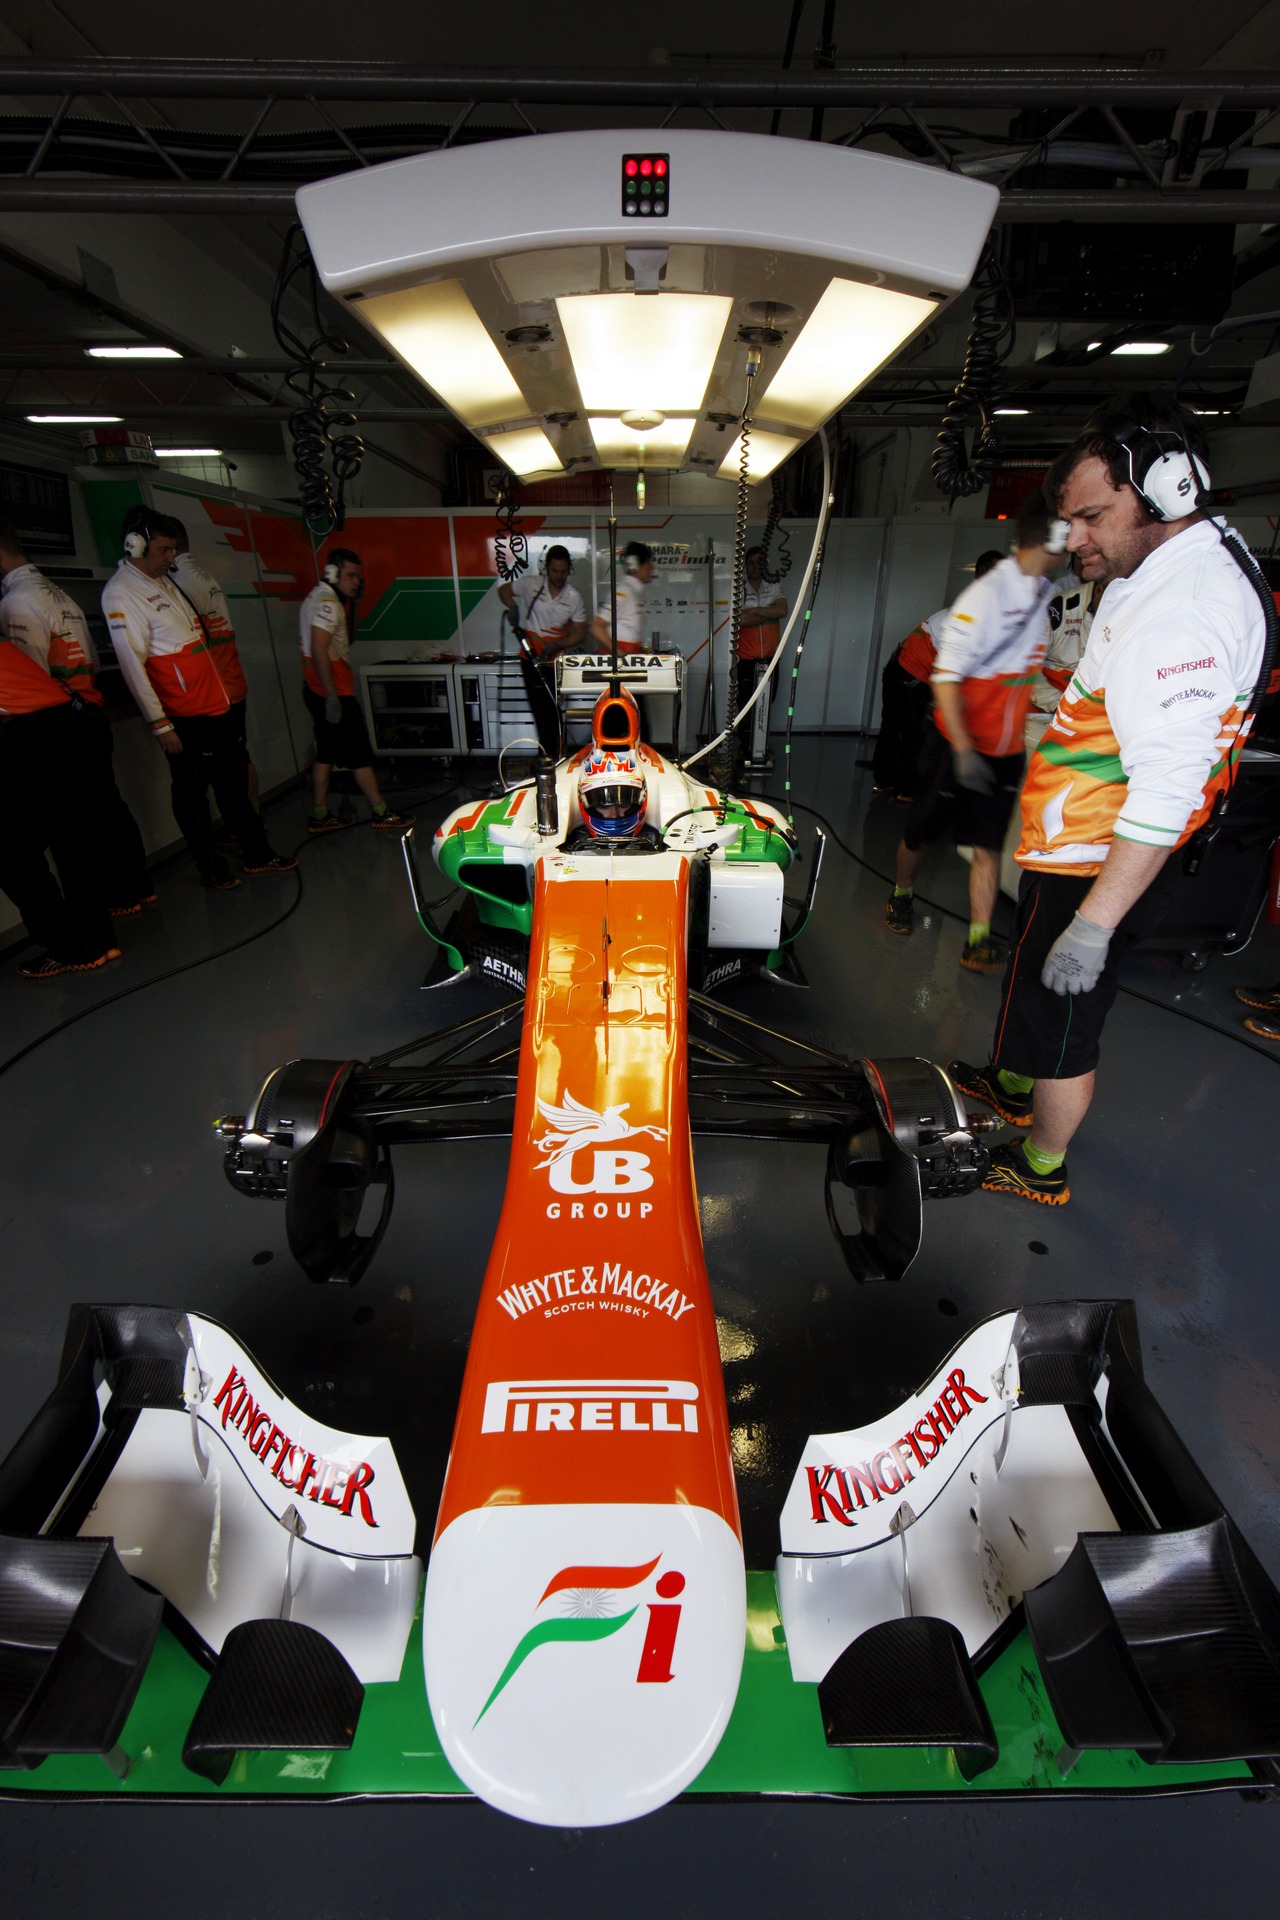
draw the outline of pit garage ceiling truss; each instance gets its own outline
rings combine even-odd
[[[768,130],[898,153],[993,181],[1002,188],[1001,221],[1022,223],[1054,221],[1266,223],[1280,216],[1280,75],[1211,70],[1168,74],[1149,67],[953,64],[717,74],[661,69],[637,72],[417,69],[389,63],[147,59],[60,61],[0,59],[0,92],[12,105],[0,122],[0,210],[291,215],[295,189],[307,181],[444,146],[636,115],[637,124],[666,126],[681,117],[742,131]],[[1046,168],[1096,173],[1097,189],[1027,184]]]

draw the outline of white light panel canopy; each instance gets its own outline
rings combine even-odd
[[[802,444],[804,436],[788,436],[753,427],[748,438],[748,477],[753,483],[768,477],[776,467]],[[717,478],[737,481],[740,473],[741,451],[741,435],[737,435],[717,472]]]
[[[472,429],[524,418],[531,412],[519,387],[458,279],[447,279],[413,289],[372,298],[365,303],[361,314],[425,383]]]
[[[696,422],[693,416],[667,418],[652,426],[637,430],[618,418],[590,416],[588,424],[594,445],[602,463],[608,466],[628,468],[638,467],[663,468],[681,464]]]
[[[696,410],[701,406],[733,304],[728,296],[671,292],[655,295],[619,292],[558,299],[555,304],[570,353],[583,406],[594,411],[657,409],[664,412]]]
[[[297,205],[322,280],[501,458],[534,457],[528,435],[549,427],[532,472],[581,463],[722,468],[725,414],[737,420],[747,394],[747,356],[754,337],[765,341],[754,401],[753,469],[761,471],[770,435],[789,451],[824,421],[970,280],[1000,197],[992,185],[932,167],[825,144],[713,130],[663,129],[649,144],[667,155],[665,214],[626,213],[623,161],[637,137],[626,128],[540,135],[419,155],[303,187]],[[670,416],[638,460],[615,417],[631,411]]]
[[[500,433],[484,434],[480,436],[493,453],[520,478],[563,472],[563,464],[541,427],[528,427]]]
[[[769,379],[757,408],[761,417],[816,429],[902,345],[934,312],[938,301],[841,278],[830,282],[787,351],[777,372]]]

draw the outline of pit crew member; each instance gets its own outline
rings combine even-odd
[[[1127,414],[1097,421],[1053,466],[1046,485],[1070,528],[1069,549],[1079,556],[1085,581],[1110,574],[1082,657],[1032,763],[1024,792],[1019,860],[1024,873],[990,1065],[976,1069],[957,1061],[951,1070],[959,1085],[1029,1133],[996,1150],[984,1186],[1044,1204],[1064,1204],[1070,1196],[1065,1154],[1092,1101],[1103,1024],[1117,991],[1117,963],[1125,948],[1156,929],[1168,906],[1161,869],[1209,818],[1219,793],[1228,790],[1263,658],[1265,627],[1260,598],[1197,503],[1209,486],[1203,440],[1196,423],[1175,407],[1135,399]]]
[[[559,758],[562,746],[560,719],[554,679],[554,656],[577,646],[587,633],[586,610],[580,594],[570,583],[572,560],[567,548],[557,543],[546,550],[543,574],[526,574],[500,585],[497,592],[521,640],[520,659],[523,677],[540,744],[553,760]]]
[[[103,864],[102,877],[113,916],[132,916],[156,898],[147,870],[145,845],[136,822],[114,779],[112,729],[96,679],[97,655],[83,611],[66,592],[27,560],[19,534],[6,522],[0,521],[0,632],[65,689],[79,722],[80,743]]]
[[[305,703],[315,726],[316,750],[312,770],[313,810],[307,829],[313,836],[340,830],[351,823],[329,812],[327,801],[333,765],[348,767],[372,809],[371,825],[381,829],[401,829],[412,823],[414,815],[395,812],[383,798],[372,767],[373,752],[362,711],[356,695],[350,661],[353,615],[364,585],[360,557],[350,549],[332,549],[323,563],[321,580],[304,599],[299,615]]]
[[[125,681],[169,762],[172,810],[206,886],[224,892],[241,884],[213,843],[206,793],[211,785],[224,823],[240,844],[246,874],[279,874],[295,870],[296,860],[272,850],[262,821],[249,799],[244,713],[247,690],[234,641],[215,647],[198,612],[168,576],[177,551],[177,535],[168,517],[149,511],[123,534],[124,557],[102,593],[103,610]]]
[[[919,791],[897,853],[895,887],[885,906],[885,925],[894,933],[911,934],[914,882],[930,844],[950,828],[957,843],[974,849],[969,877],[970,926],[960,965],[978,973],[998,972],[1006,960],[1003,948],[992,939],[990,925],[998,888],[1000,849],[1025,767],[1023,732],[1033,678],[1043,658],[1048,634],[1046,611],[1051,576],[1060,571],[1063,538],[1043,494],[1036,492],[1019,509],[1015,551],[962,591],[942,624],[931,681],[935,701],[934,728],[921,754]]]

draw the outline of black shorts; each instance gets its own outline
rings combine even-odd
[[[928,728],[918,767],[917,798],[907,819],[902,839],[910,851],[917,851],[949,832],[955,843],[1000,853],[1025,769],[1025,753],[1004,756],[982,756],[995,775],[995,790],[990,793],[979,793],[958,785],[953,778],[951,747],[935,725]]]
[[[349,769],[362,770],[372,765],[373,753],[363,713],[358,700],[352,695],[340,696],[342,712],[338,723],[332,724],[325,719],[325,698],[304,685],[304,700],[314,723],[316,743],[316,761],[323,765],[336,765]]]
[[[1041,973],[1050,948],[1069,924],[1093,884],[1093,877],[1023,872],[992,1051],[994,1065],[1038,1079],[1071,1079],[1091,1072],[1097,1067],[1102,1029],[1119,988],[1119,964],[1128,948],[1157,931],[1169,911],[1169,897],[1159,875],[1115,929],[1099,983],[1090,992],[1060,995],[1042,985]]]

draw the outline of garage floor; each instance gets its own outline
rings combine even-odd
[[[231,897],[205,893],[186,861],[159,874],[160,905],[120,928],[126,957],[108,973],[33,987],[0,970],[0,1097],[6,1149],[0,1169],[6,1319],[0,1354],[0,1456],[10,1447],[53,1384],[68,1306],[75,1300],[165,1302],[225,1321],[291,1398],[341,1427],[391,1432],[421,1519],[433,1514],[476,1292],[501,1198],[505,1157],[501,1142],[399,1155],[397,1212],[375,1265],[355,1292],[312,1289],[289,1262],[280,1209],[239,1199],[222,1180],[212,1118],[244,1108],[267,1069],[294,1055],[367,1056],[493,1003],[479,987],[421,992],[429,947],[411,914],[397,842],[366,830],[306,843],[300,796],[271,810],[276,845],[303,843],[301,882],[256,878]],[[1173,956],[1136,957],[1107,1034],[1098,1100],[1070,1160],[1073,1204],[1057,1211],[981,1194],[928,1209],[922,1257],[901,1285],[858,1289],[825,1228],[820,1154],[731,1142],[700,1144],[696,1159],[709,1268],[720,1319],[739,1334],[727,1371],[750,1565],[772,1562],[777,1508],[805,1433],[853,1424],[906,1395],[976,1319],[1027,1300],[1110,1294],[1136,1299],[1150,1384],[1274,1578],[1280,1579],[1280,1304],[1274,1291],[1280,1054],[1247,1043],[1230,987],[1280,979],[1280,936],[1264,928],[1248,953],[1192,974]],[[991,1805],[677,1804],[634,1828],[567,1834],[520,1827],[478,1805],[366,1804],[261,1808],[0,1802],[7,1913],[254,1915],[508,1914],[599,1903],[618,1913],[806,1910],[911,1916],[984,1908],[995,1916],[1196,1915],[1229,1885],[1238,1911],[1271,1899],[1280,1809],[1222,1794],[1184,1801]],[[834,828],[815,917],[801,948],[810,992],[752,984],[734,1002],[751,1015],[850,1054],[984,1058],[999,985],[958,969],[966,871],[949,851],[932,856],[910,941],[884,933],[881,910],[902,810],[871,796],[855,740],[798,741],[794,791]],[[419,808],[420,835],[464,795],[435,787]]]

